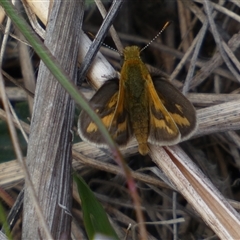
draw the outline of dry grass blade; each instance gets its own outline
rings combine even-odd
[[[206,78],[210,76],[210,75],[214,70],[215,69],[221,65],[222,65],[223,61],[219,52],[216,52],[212,59],[205,63],[199,71],[198,74],[195,75],[191,82],[191,88],[195,87],[202,83]],[[240,36],[240,32],[239,32],[236,34],[229,40],[228,45],[233,52],[239,47],[240,41],[239,42]]]
[[[208,24],[207,20],[203,25],[201,30],[200,30],[197,38],[197,42],[195,48],[190,64],[187,76],[182,90],[183,94],[186,94],[188,92],[189,88],[190,81],[192,78],[195,70],[197,58],[199,54],[200,49],[203,41],[203,39],[206,33],[208,25]]]
[[[37,200],[36,192],[35,190],[32,182],[30,176],[25,160],[24,160],[17,135],[16,130],[13,123],[12,116],[10,112],[10,106],[9,108],[10,103],[8,100],[5,90],[5,86],[3,76],[1,72],[0,77],[0,94],[3,104],[4,108],[6,112],[6,117],[11,137],[14,148],[15,153],[18,160],[24,173],[26,184],[26,185],[29,189],[29,193],[31,197],[33,200],[33,205],[36,211],[38,220],[39,220],[41,227],[43,227],[43,231],[49,239],[52,239],[51,234],[48,228],[45,220],[43,217],[39,204]],[[9,17],[7,20],[6,35],[4,35],[4,36],[1,48],[0,66],[2,69],[3,58],[3,54],[5,51],[8,35],[9,29],[10,31],[11,21]]]
[[[239,100],[229,102],[210,107],[203,109],[198,110],[197,113],[199,121],[199,126],[197,131],[196,136],[199,136],[207,134],[211,134],[215,132],[219,132],[231,130],[238,130],[240,127],[240,109]]]
[[[240,239],[240,234],[239,230],[240,222],[240,217],[237,213],[227,202],[224,198],[212,184],[204,175],[186,154],[177,146],[165,148],[165,150],[152,146],[150,150],[155,149],[150,154],[154,162],[160,167],[176,186],[176,187],[198,213],[202,218],[215,232],[221,239]]]
[[[222,39],[221,39],[214,21],[213,22],[212,14],[212,10],[210,6],[208,1],[204,0],[204,4],[205,10],[207,14],[209,23],[213,34],[213,36],[220,52],[223,59],[224,59],[225,63],[229,69],[239,82],[240,82],[240,76],[238,72],[234,69],[234,65],[233,67],[232,64],[230,60],[226,54],[223,47],[223,43]]]
[[[71,143],[68,139],[73,117],[74,105],[70,97],[43,63],[41,62],[38,76],[37,89],[35,95],[34,113],[32,118],[31,131],[27,156],[29,171],[40,201],[43,214],[48,221],[49,228],[54,238],[61,238],[63,235],[70,236],[70,216],[64,213],[59,206],[61,204],[70,209],[71,203],[69,196],[71,199]],[[78,47],[80,43],[80,35],[78,29],[81,28],[81,17],[78,22],[73,20],[77,17],[83,16],[83,2],[73,2],[70,4],[67,2],[56,2],[53,7],[51,13],[51,20],[48,25],[45,43],[72,79],[75,79],[77,68],[77,59]],[[29,188],[26,187],[24,197],[24,212],[22,238],[27,239],[36,239],[38,235],[49,239],[40,226],[31,199]],[[76,37],[68,39],[72,35]],[[54,118],[54,128],[52,124]],[[58,216],[56,219],[52,216]]]

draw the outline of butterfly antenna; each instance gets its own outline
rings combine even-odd
[[[161,34],[171,23],[171,21],[166,22],[165,24],[158,34],[144,47],[139,51],[141,52],[146,49],[149,45],[159,37],[160,34],[161,36]]]
[[[109,49],[119,53],[118,50],[115,49],[111,47],[103,42],[101,42],[101,45]],[[93,40],[95,37],[91,32],[87,32],[87,35]]]
[[[118,50],[117,50],[114,48],[113,48],[110,46],[102,42],[101,44],[103,44],[101,45],[109,49],[119,53]]]

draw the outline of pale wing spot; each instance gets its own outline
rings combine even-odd
[[[108,115],[104,117],[101,119],[104,125],[108,128],[110,128],[111,122],[112,122],[113,114],[109,114],[111,115]]]
[[[111,124],[113,114],[109,114],[111,115],[108,115],[104,117],[101,119],[104,125],[108,128],[110,128],[110,122]],[[97,125],[93,122],[91,122],[87,128],[87,130],[86,130],[88,133],[92,132],[96,132],[98,129]]]
[[[98,128],[97,127],[95,123],[91,122],[87,128],[86,130],[88,133],[92,132],[96,132]]]
[[[171,113],[172,116],[176,124],[183,126],[190,126],[190,123],[186,117],[182,117],[178,114],[174,113]]]
[[[126,131],[127,127],[127,120],[126,120],[122,123],[118,124],[118,130],[119,132],[123,132]]]
[[[114,140],[115,139],[117,138],[119,133],[121,132],[125,132],[127,128],[127,121],[126,119],[123,123],[119,123],[117,126],[117,130],[113,136]]]
[[[152,117],[152,121],[153,121],[155,127],[167,130],[168,133],[172,135],[175,135],[176,133],[176,129],[172,129],[168,127],[165,120],[159,120],[154,117]]]
[[[180,105],[176,104],[175,103],[176,108],[182,113],[183,113],[182,107]]]
[[[110,109],[117,104],[118,97],[118,93],[115,93],[114,96],[113,96],[108,104],[108,108],[110,108]]]

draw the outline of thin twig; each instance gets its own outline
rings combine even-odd
[[[93,59],[97,53],[105,36],[117,14],[123,3],[123,0],[115,0],[112,4],[112,5],[99,30],[95,37],[91,46],[83,61],[79,70],[79,78],[82,79],[84,78],[91,64]]]
[[[113,25],[112,25],[109,30],[109,31],[119,53],[122,53],[123,51],[123,46],[119,37]],[[107,12],[104,6],[100,0],[95,0],[95,2],[103,18],[105,18],[107,14]]]
[[[194,73],[197,59],[202,43],[208,27],[208,23],[206,20],[203,25],[197,36],[198,39],[196,44],[195,48],[190,64],[188,72],[186,79],[184,83],[183,90],[182,89],[183,94],[186,94],[188,92],[190,81]]]
[[[226,52],[225,52],[222,44],[222,40],[218,32],[215,24],[212,17],[212,12],[211,7],[208,0],[204,0],[204,7],[209,21],[210,27],[211,27],[213,36],[221,54],[221,55],[225,62],[228,67],[233,74],[240,83],[240,76],[238,72],[234,69],[230,60],[226,54]]]

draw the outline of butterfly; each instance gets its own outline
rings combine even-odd
[[[127,46],[123,52],[124,60],[120,75],[120,79],[115,78],[105,82],[90,100],[90,104],[101,119],[112,137],[119,146],[125,146],[134,136],[137,140],[139,153],[145,156],[149,151],[148,143],[160,146],[165,146],[174,145],[189,138],[193,134],[197,127],[196,111],[190,101],[177,89],[167,80],[158,74],[151,74],[146,66],[140,58],[140,49],[136,46]],[[97,126],[88,115],[85,111],[81,111],[78,121],[78,132],[81,138],[99,147],[108,147]]]

